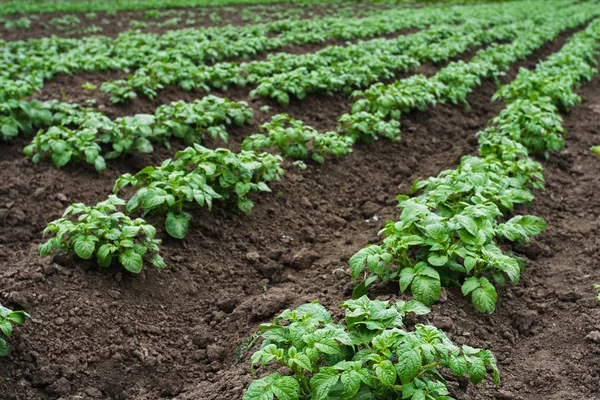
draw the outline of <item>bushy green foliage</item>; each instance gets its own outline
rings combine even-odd
[[[334,323],[328,311],[316,302],[303,305],[293,310],[286,310],[270,324],[264,324],[259,327],[264,340],[260,350],[252,355],[252,367],[273,362],[285,368],[285,375],[275,372],[252,382],[244,396],[244,400],[295,399],[383,399],[387,398],[422,399],[450,399],[446,382],[440,373],[440,368],[459,377],[467,375],[472,383],[478,384],[485,378],[487,366],[492,370],[495,383],[499,385],[499,377],[494,356],[488,351],[465,346],[459,347],[453,344],[441,330],[429,325],[417,325],[413,331],[403,330],[403,316],[409,313],[424,314],[430,311],[424,305],[416,301],[390,303],[385,301],[371,300],[364,296],[356,300],[345,301],[340,306],[345,309],[345,320],[339,324]]]
[[[125,205],[125,201],[111,194],[107,200],[90,207],[80,203],[73,204],[66,209],[63,217],[48,224],[44,231],[44,235],[55,234],[47,242],[39,245],[39,254],[44,257],[54,251],[70,255],[74,254],[83,259],[95,258],[99,266],[109,267],[115,258],[127,270],[134,273],[140,273],[145,258],[153,265],[159,268],[165,268],[165,263],[160,255],[158,246],[162,241],[155,239],[156,229],[144,220],[139,218],[133,220],[117,209]]]
[[[326,154],[332,154],[336,156],[342,156],[352,151],[353,139],[347,136],[343,136],[336,132],[319,133],[312,127],[304,125],[302,121],[293,119],[288,114],[277,114],[268,122],[262,125],[260,129],[265,133],[255,134],[245,138],[242,144],[242,149],[257,151],[267,148],[277,147],[281,154],[296,160],[306,160],[309,156],[319,164],[324,163]]]
[[[237,208],[249,214],[254,204],[247,194],[253,191],[271,191],[266,183],[279,178],[284,173],[280,165],[282,158],[265,153],[247,152],[234,153],[226,149],[209,150],[199,145],[194,145],[176,154],[174,160],[167,160],[159,167],[146,167],[135,175],[125,174],[118,179],[115,185],[115,194],[126,186],[141,187],[127,203],[126,209],[128,213],[140,211],[144,214],[151,213],[166,216],[166,231],[172,236],[179,239],[184,237],[189,227],[190,214],[184,210],[194,203],[211,208],[214,199],[230,199],[235,201]]]

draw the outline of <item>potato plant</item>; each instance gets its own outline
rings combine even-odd
[[[324,163],[326,155],[331,154],[341,156],[351,152],[354,141],[349,136],[343,136],[336,132],[320,133],[310,126],[304,125],[302,121],[293,119],[288,114],[278,114],[273,117],[271,121],[261,125],[260,130],[265,133],[255,134],[245,138],[242,144],[242,149],[257,151],[267,148],[277,147],[281,154],[296,160],[305,160],[310,156],[313,160],[320,164]]]
[[[27,157],[31,158],[34,163],[38,164],[42,157],[51,157],[55,165],[60,168],[70,162],[75,162],[83,160],[90,164],[94,165],[98,172],[103,172],[106,167],[105,159],[100,154],[102,150],[99,144],[95,142],[97,131],[89,128],[74,131],[64,127],[54,126],[45,131],[40,131],[35,137],[32,143],[24,148],[24,152]]]
[[[6,356],[9,352],[10,349],[9,344],[5,338],[11,338],[13,331],[13,324],[23,324],[26,317],[31,318],[30,315],[25,312],[20,310],[16,311],[11,310],[5,307],[0,304],[0,333],[6,337],[4,338],[0,336],[0,356]]]
[[[467,376],[474,385],[483,381],[487,373],[487,366],[491,369],[495,384],[499,385],[499,376],[495,358],[490,351],[465,346],[459,347],[453,344],[442,331],[431,325],[417,325],[413,331],[404,330],[403,317],[409,313],[420,315],[430,312],[427,307],[416,301],[390,303],[386,301],[371,300],[364,296],[358,299],[343,302],[341,306],[345,311],[345,320],[336,324],[327,310],[316,302],[303,305],[293,310],[286,310],[271,323],[258,326],[264,339],[260,349],[251,356],[253,375],[255,365],[277,364],[279,371],[252,382],[244,395],[244,400],[295,399],[376,399],[399,398],[418,400],[423,399],[450,399],[446,381],[440,372],[451,373],[458,377]]]
[[[44,231],[44,235],[55,234],[48,241],[39,245],[39,254],[44,257],[54,251],[76,256],[86,260],[95,258],[99,266],[109,267],[115,259],[129,272],[138,273],[142,270],[144,258],[157,268],[166,268],[165,262],[159,253],[159,245],[161,241],[155,238],[156,229],[141,218],[132,219],[117,209],[125,205],[125,201],[112,194],[107,200],[90,207],[80,203],[71,204],[65,211],[62,218],[50,222]]]
[[[166,216],[165,228],[168,233],[175,238],[182,239],[188,230],[191,216],[186,209],[196,203],[202,207],[206,205],[210,209],[215,199],[234,199],[238,209],[249,214],[254,204],[248,196],[251,191],[270,191],[267,183],[275,179],[279,180],[284,170],[280,167],[281,157],[265,153],[261,154],[245,151],[234,153],[226,149],[209,150],[199,145],[195,145],[175,154],[175,160],[167,160],[158,167],[146,167],[135,175],[128,174],[122,175],[117,181],[114,189],[115,195],[126,186],[140,187],[127,203],[126,209],[128,213],[141,211],[144,215],[149,213]]]

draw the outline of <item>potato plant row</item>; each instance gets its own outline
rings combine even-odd
[[[503,285],[507,279],[517,284],[524,264],[518,257],[503,252],[498,245],[500,239],[527,244],[531,236],[538,234],[545,229],[545,222],[534,216],[514,216],[509,219],[515,204],[527,204],[533,200],[533,189],[543,189],[543,167],[529,155],[546,155],[563,147],[564,130],[560,113],[568,111],[582,99],[573,91],[597,73],[597,51],[600,47],[600,20],[595,20],[583,31],[574,35],[561,49],[531,71],[522,69],[511,83],[500,88],[493,98],[505,100],[508,106],[477,135],[480,145],[479,157],[465,156],[457,169],[444,171],[437,177],[413,183],[413,192],[422,192],[416,197],[398,196],[399,204],[402,210],[398,221],[389,221],[382,232],[385,236],[382,245],[366,247],[351,258],[350,264],[353,279],[363,278],[355,293],[360,296],[375,280],[399,279],[401,291],[410,290],[415,298],[429,305],[438,299],[441,285],[460,284],[464,295],[471,295],[474,306],[482,312],[494,312],[497,295],[493,283]]]
[[[400,116],[416,109],[422,110],[437,103],[466,104],[466,97],[471,93],[472,88],[480,84],[481,78],[496,79],[516,61],[524,58],[545,43],[552,40],[561,32],[581,25],[600,12],[597,7],[586,5],[569,9],[569,14],[564,17],[551,19],[531,27],[531,29],[520,33],[512,42],[499,45],[493,45],[479,51],[469,62],[459,61],[453,62],[428,79],[422,75],[415,75],[388,85],[376,83],[364,91],[355,91],[352,96],[357,100],[353,103],[351,112],[340,117],[339,121],[342,131],[358,140],[369,141],[381,136],[393,139],[397,138],[400,131]]]
[[[430,12],[393,22],[396,29],[419,27],[435,22],[436,28],[393,39],[376,39],[347,46],[330,46],[317,52],[301,55],[282,53],[269,55],[267,60],[237,64],[233,63],[219,63],[209,66],[199,66],[185,59],[174,63],[159,61],[144,66],[127,79],[103,83],[102,90],[112,94],[112,102],[124,102],[142,95],[152,98],[166,85],[178,85],[185,90],[197,89],[225,89],[232,86],[243,86],[248,83],[259,85],[251,94],[275,98],[282,104],[288,104],[290,94],[302,99],[307,92],[318,91],[327,93],[342,89],[348,90],[366,85],[381,78],[389,78],[395,72],[418,66],[419,61],[439,61],[450,57],[481,41],[489,42],[495,39],[493,34],[486,35],[484,27],[495,24],[507,24],[532,12],[533,7],[529,1],[508,10],[495,6],[484,8],[454,8],[450,11],[434,9]],[[466,23],[461,26],[454,26],[458,22]],[[446,22],[451,25],[436,27]]]
[[[138,78],[134,86],[146,87],[146,95],[152,96],[155,89],[152,85],[144,86],[144,82],[168,80],[172,76],[180,76],[182,87],[191,89],[195,80],[210,81],[213,87],[224,88],[231,70],[238,67],[233,63],[223,63],[207,72],[201,67],[207,62],[217,61],[230,57],[247,57],[262,51],[274,50],[288,44],[316,43],[331,39],[352,39],[396,32],[406,27],[421,27],[446,13],[451,16],[458,13],[453,9],[424,8],[419,10],[379,12],[368,18],[317,18],[309,20],[284,20],[271,23],[236,27],[175,30],[161,36],[133,31],[124,33],[115,39],[100,36],[81,39],[68,39],[55,37],[13,42],[0,41],[3,57],[0,63],[0,132],[5,139],[14,136],[20,132],[29,134],[36,128],[47,125],[48,115],[42,103],[23,100],[44,86],[44,81],[52,78],[58,73],[70,74],[81,71],[96,71],[140,69],[147,70],[148,66],[155,66],[152,75]],[[134,91],[113,82],[104,87],[111,90],[115,98],[124,101],[138,95]],[[188,70],[189,74],[177,75],[178,70]],[[407,21],[398,25],[397,20]],[[192,66],[187,69],[183,65]]]
[[[128,152],[152,152],[151,142],[168,144],[168,138],[172,135],[185,138],[187,143],[199,143],[203,136],[197,133],[205,128],[212,137],[218,136],[226,140],[226,131],[221,123],[234,121],[239,124],[251,117],[251,112],[243,105],[209,96],[193,104],[179,103],[158,108],[155,115],[138,115],[112,121],[93,109],[55,102],[39,103],[35,101],[28,103],[30,110],[34,110],[39,123],[53,126],[46,131],[40,131],[31,144],[24,151],[35,163],[45,156],[50,156],[59,167],[71,161],[85,160],[94,165],[100,173],[105,169],[105,158],[113,158]],[[546,18],[554,17],[554,12],[535,21],[528,20],[514,24],[497,25],[487,31],[482,28],[492,23],[497,24],[515,18],[512,14],[487,19],[481,17],[459,27],[444,26],[407,37],[391,46],[384,40],[379,40],[374,48],[371,42],[351,47],[334,47],[325,50],[323,65],[313,72],[326,70],[329,62],[335,69],[342,65],[353,65],[348,73],[327,75],[324,79],[337,82],[332,86],[339,90],[339,84],[360,85],[381,78],[380,73],[392,73],[393,69],[418,65],[420,62],[446,59],[480,41],[505,40],[531,29]],[[316,137],[332,143],[340,151],[320,150],[313,153],[315,159],[322,163],[325,153],[346,154],[352,141],[334,133]],[[3,128],[4,139],[16,135],[20,130],[31,131],[33,126],[26,124],[28,118],[21,107],[14,105],[24,122],[20,124],[19,118],[13,118],[12,125],[7,123]],[[306,70],[307,66],[319,64],[319,57],[288,55],[287,61],[295,65],[305,65],[299,70]],[[323,87],[323,81],[301,79],[303,87]],[[339,63],[334,62],[359,54],[363,54],[364,65],[359,60]],[[269,147],[270,142],[256,141],[247,148]],[[102,143],[113,147],[104,158],[100,152]],[[392,53],[404,50],[408,55],[394,55],[386,52],[389,47]],[[519,9],[519,16],[532,6],[527,2],[525,9]],[[268,69],[262,61],[262,66],[254,71],[255,77],[260,69]],[[383,70],[369,70],[368,65],[383,68]],[[366,56],[372,52],[382,55],[377,57]],[[394,66],[381,65],[382,59]],[[297,142],[301,137],[297,137],[292,141]],[[302,158],[300,152],[295,158]],[[361,72],[353,72],[357,67]]]
[[[200,168],[183,165],[173,166],[168,159],[166,163],[155,171],[152,166],[140,172],[135,178],[127,177],[124,181],[140,188],[134,197],[138,203],[150,192],[148,205],[141,207],[142,211],[156,213],[168,217],[166,221],[167,232],[175,237],[183,237],[189,225],[189,213],[185,210],[197,203],[201,206],[211,206],[213,199],[228,198],[230,194],[224,195],[218,191],[223,190],[228,193],[235,190],[234,197],[237,201],[238,208],[248,213],[253,205],[245,197],[250,187],[260,190],[267,190],[266,183],[274,178],[262,180],[262,173],[254,182],[242,181],[243,185],[238,185],[240,173],[232,173],[230,182],[226,178],[211,179],[210,174],[219,173],[219,168],[207,170]],[[246,139],[243,144],[244,152],[239,154],[228,153],[232,158],[253,153],[256,158],[264,157],[258,151],[265,147],[277,146],[283,153],[298,159],[308,155],[310,146],[314,161],[321,162],[328,153],[343,155],[351,150],[350,145],[361,137],[349,135],[351,140],[336,133],[329,133],[322,136],[312,129],[284,116],[277,116],[263,127],[267,134],[254,135]],[[537,26],[529,32],[525,32],[513,43],[492,48],[493,51],[486,50],[482,52],[487,63],[483,64],[487,72],[481,76],[488,76],[489,70],[499,74],[497,63],[504,68],[517,59],[528,54],[545,41],[550,40],[560,31],[570,26],[581,24],[586,18],[584,12],[573,14],[560,22]],[[463,82],[458,74],[452,82],[460,88],[480,82],[469,76]],[[206,195],[205,182],[213,182],[209,185],[218,196]],[[180,187],[185,187],[186,196],[176,195],[170,192],[178,191]],[[280,171],[279,160],[274,160],[272,171]],[[457,92],[449,83],[443,93]],[[193,152],[203,148],[198,145],[187,149]],[[136,205],[127,207],[131,211],[141,209]],[[457,64],[470,69],[470,62]],[[449,69],[454,72],[461,71],[450,64]],[[205,191],[196,197],[194,190]],[[444,74],[444,69],[430,80]],[[161,199],[156,210],[153,203]],[[124,185],[118,183],[116,187],[117,191]],[[251,186],[250,183],[263,184],[259,186]],[[175,226],[175,220],[179,229],[168,228]],[[476,62],[475,66],[480,66],[483,62]],[[155,193],[159,193],[159,197],[155,198]],[[415,82],[409,77],[408,82]],[[146,170],[153,170],[150,175]],[[252,179],[252,172],[247,179]],[[267,176],[280,175],[274,173]],[[195,182],[192,188],[190,182]],[[205,200],[210,196],[210,201]]]
[[[441,9],[429,7],[415,10],[398,10],[378,11],[374,15],[363,18],[330,17],[301,20],[284,20],[263,24],[250,25],[239,27],[230,26],[195,29],[197,28],[174,30],[162,35],[144,33],[134,30],[122,33],[115,39],[102,36],[73,39],[55,37],[8,42],[0,40],[0,47],[3,51],[3,58],[0,64],[0,75],[3,85],[11,81],[26,81],[35,89],[42,88],[44,80],[50,79],[57,73],[72,73],[80,71],[97,71],[137,69],[155,63],[165,62],[180,66],[190,63],[196,66],[233,57],[247,57],[263,51],[272,51],[290,44],[317,43],[332,39],[345,40],[368,37],[396,32],[407,27],[421,27],[434,21],[434,17],[442,13]],[[456,13],[453,7],[445,11],[452,15]],[[398,24],[403,18],[408,22]]]
[[[31,143],[23,151],[37,164],[43,157],[51,157],[57,167],[61,167],[68,163],[83,160],[95,166],[99,173],[105,169],[105,159],[112,159],[133,152],[149,153],[153,151],[153,143],[169,147],[171,138],[176,136],[188,144],[200,143],[206,135],[228,141],[225,125],[234,123],[240,126],[253,117],[252,111],[245,102],[235,102],[210,95],[190,103],[179,101],[158,107],[153,115],[143,114],[112,120],[94,109],[53,101],[42,104],[48,112],[48,125],[53,125],[47,130],[40,130]],[[111,150],[104,153],[102,146]]]
[[[516,216],[501,224],[500,217],[511,212],[514,204],[529,202],[533,198],[532,189],[543,187],[543,167],[529,157],[561,146],[563,133],[559,108],[567,111],[580,100],[573,91],[597,72],[597,51],[600,46],[600,20],[594,20],[586,30],[573,36],[563,48],[538,65],[534,71],[522,70],[512,83],[500,89],[495,97],[505,99],[507,106],[478,136],[480,147],[480,157],[465,156],[456,170],[444,171],[438,177],[416,182],[412,189],[423,192],[417,197],[398,196],[402,210],[399,220],[388,222],[384,231],[386,238],[381,246],[368,246],[350,259],[351,277],[362,276],[367,283],[355,290],[354,299],[341,302],[346,318],[339,324],[333,323],[330,313],[316,302],[285,311],[271,323],[259,325],[263,344],[251,357],[253,376],[255,365],[277,364],[278,370],[252,382],[244,395],[244,400],[301,399],[384,399],[392,397],[415,400],[430,399],[451,399],[446,383],[439,370],[443,368],[459,377],[467,375],[472,383],[477,384],[485,378],[487,366],[491,369],[495,384],[500,382],[494,355],[486,350],[455,346],[440,330],[432,326],[417,325],[413,331],[404,330],[402,319],[408,313],[425,314],[429,311],[426,306],[439,298],[440,283],[461,285],[463,295],[470,295],[476,308],[484,312],[494,312],[497,295],[491,280],[504,285],[505,277],[517,283],[522,265],[514,256],[502,253],[493,239],[500,235],[510,241],[527,242],[529,237],[544,229],[545,223],[537,217]],[[370,299],[362,293],[373,280],[399,278],[401,290],[411,289],[416,301],[391,303]]]
[[[36,1],[24,2],[17,0],[9,0],[4,2],[0,11],[0,15],[23,14],[21,13],[31,14],[53,12],[109,12],[143,10],[156,10],[166,8],[172,9],[176,8],[193,7],[198,7],[234,5],[238,4],[243,5],[249,5],[253,4],[262,5],[272,3],[282,3],[280,0],[171,0],[167,3],[161,0],[124,0],[105,2],[99,2],[60,0],[50,2]],[[286,0],[283,3],[316,4],[338,3],[340,1],[334,0]]]

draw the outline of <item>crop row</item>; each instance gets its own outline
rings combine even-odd
[[[365,91],[356,91],[351,95],[356,99],[352,106],[351,112],[340,117],[339,122],[343,131],[350,136],[367,141],[383,136],[393,139],[397,137],[400,129],[400,116],[416,109],[422,110],[426,107],[438,103],[466,103],[466,98],[473,88],[484,78],[497,80],[511,64],[525,57],[545,43],[552,40],[562,31],[582,24],[598,13],[597,7],[576,8],[566,17],[556,18],[546,23],[537,24],[528,31],[522,32],[512,42],[499,45],[493,45],[481,50],[468,62],[460,61],[452,62],[429,79],[420,74],[386,85],[378,82]]]
[[[31,130],[30,115],[35,115],[38,124],[56,125],[45,131],[40,131],[24,152],[37,163],[42,156],[51,156],[59,167],[71,161],[85,160],[101,171],[105,168],[104,158],[113,158],[127,152],[144,152],[153,151],[150,142],[168,144],[168,138],[172,135],[185,138],[187,143],[199,143],[202,137],[198,133],[203,128],[213,137],[219,136],[226,140],[226,132],[221,123],[234,121],[240,124],[253,115],[245,105],[209,96],[190,105],[182,102],[159,108],[154,115],[138,115],[112,121],[94,110],[56,102],[40,103],[33,101],[26,105],[31,108],[26,114],[17,100],[13,100],[16,115],[12,117],[12,125],[6,122],[2,132],[5,138],[16,135],[21,130]],[[414,35],[415,40],[405,40],[413,46],[399,46],[423,60],[430,59],[438,60],[452,56],[457,52],[463,51],[479,37],[495,40],[506,39],[521,34],[523,41],[532,38],[525,35],[542,21],[541,16],[538,20],[506,25],[499,25],[487,31],[481,30],[490,20],[473,21],[465,28],[457,27],[458,34],[448,36],[450,26]],[[341,139],[339,134],[329,133],[325,136],[317,136],[320,144],[329,146],[314,153],[314,159],[323,162],[323,154],[330,153],[341,155],[347,153],[352,143],[348,138]],[[374,116],[362,112],[357,115],[343,116],[340,120],[346,130],[350,131],[352,140],[357,140],[356,130],[364,129],[363,124],[365,117],[372,120]],[[451,68],[452,64],[437,75],[445,76],[445,86],[441,81],[432,86],[441,89],[436,100],[442,102],[456,100],[443,97],[461,90],[451,87],[450,83],[461,84],[460,80],[448,81],[446,70]],[[257,150],[276,144],[271,140],[262,140],[259,135],[255,135],[246,141],[245,148]],[[293,138],[288,137],[286,141],[296,144],[300,140],[306,141],[313,140],[314,134],[303,138],[301,134]],[[492,59],[506,59],[502,52],[494,50],[491,54],[483,53]],[[104,157],[100,154],[102,144],[112,145],[112,150]],[[282,134],[264,125],[270,138]],[[406,80],[414,87],[422,82],[424,78]],[[284,149],[285,142],[277,141],[279,149],[292,156],[292,152]],[[348,121],[357,122],[358,129],[348,129]],[[396,56],[414,63],[419,62],[407,56]],[[365,65],[353,64],[364,72]],[[351,73],[344,76],[355,78],[360,75]],[[475,33],[465,35],[474,25]],[[510,46],[502,50],[506,53],[514,48]],[[436,38],[442,41],[437,45],[432,45]],[[297,153],[294,158],[300,159],[303,153]],[[367,41],[363,48],[372,49]],[[467,84],[474,84],[479,81],[468,80]],[[339,74],[331,79],[341,80]],[[563,27],[558,25],[552,32]],[[413,98],[420,93],[414,91]],[[350,52],[343,57],[347,57],[354,52]],[[509,15],[502,18],[515,18]],[[25,121],[19,125],[21,118]],[[293,62],[293,57],[287,60]]]
[[[139,114],[132,117],[124,117],[112,120],[93,109],[55,101],[47,102],[42,105],[52,121],[46,121],[53,125],[47,131],[41,130],[24,150],[25,154],[37,163],[44,157],[51,157],[57,167],[61,167],[68,163],[83,160],[95,166],[99,173],[105,169],[105,159],[112,159],[131,152],[153,152],[153,143],[169,147],[171,136],[182,139],[186,144],[200,143],[206,135],[227,141],[227,134],[225,124],[242,124],[252,117],[252,112],[245,102],[234,102],[210,95],[190,103],[179,101],[158,107],[153,115]],[[102,146],[109,147],[110,151],[103,153]],[[69,126],[77,127],[70,130]],[[11,133],[17,133],[15,128]]]
[[[376,279],[399,279],[401,290],[410,288],[417,301],[390,303],[374,300],[355,292],[357,299],[344,301],[345,319],[341,324],[335,324],[327,310],[317,303],[306,304],[294,310],[286,310],[271,323],[261,325],[263,344],[251,358],[253,375],[255,364],[263,366],[272,362],[285,369],[253,381],[244,395],[244,400],[293,399],[383,399],[392,396],[415,400],[428,399],[450,399],[446,383],[437,369],[444,366],[458,377],[466,375],[475,385],[484,379],[487,365],[493,370],[495,384],[500,381],[494,357],[489,351],[454,345],[440,330],[432,326],[417,325],[413,331],[404,331],[402,319],[407,313],[426,314],[431,303],[439,297],[440,283],[461,285],[463,295],[471,295],[474,304],[480,311],[493,312],[497,296],[490,279],[503,284],[506,276],[514,282],[518,281],[522,265],[514,256],[502,253],[493,239],[499,237],[524,243],[546,226],[540,218],[516,216],[501,224],[500,217],[511,212],[513,204],[531,201],[533,188],[542,188],[543,168],[528,156],[559,148],[564,134],[558,109],[567,110],[580,100],[573,91],[597,72],[597,50],[600,46],[600,20],[596,20],[584,31],[573,36],[563,48],[538,65],[534,71],[521,70],[514,82],[498,90],[496,97],[506,100],[507,106],[478,136],[480,147],[480,157],[465,156],[457,169],[443,172],[438,177],[415,183],[413,190],[423,190],[422,194],[414,198],[399,196],[402,211],[399,220],[386,223],[384,245],[366,247],[350,259],[351,276],[363,275],[370,284]]]
[[[228,152],[225,158],[216,157],[217,163],[206,170],[200,161],[189,164],[181,159],[174,163],[168,160],[159,168],[148,167],[135,176],[123,176],[116,185],[116,192],[127,184],[141,187],[128,204],[127,211],[143,210],[144,215],[149,212],[167,217],[166,222],[167,232],[173,236],[181,238],[187,230],[190,214],[183,210],[190,204],[197,203],[201,206],[211,206],[213,199],[233,197],[242,211],[248,212],[253,205],[245,195],[251,190],[268,190],[265,183],[279,176],[280,167],[278,159],[269,159],[269,168],[261,166],[260,162],[254,163],[258,171],[246,167],[244,171],[229,172],[233,169],[227,165],[228,160],[238,159],[252,154],[256,161],[266,156],[255,152],[265,146],[277,146],[285,154],[298,159],[308,154],[307,142],[312,142],[313,159],[322,163],[324,154],[331,153],[341,155],[351,150],[350,146],[357,137],[346,137],[332,132],[323,136],[293,120],[278,116],[265,126],[268,135],[254,135],[244,141],[243,146],[247,151],[237,154]],[[520,38],[529,43],[526,47],[518,40],[513,43],[495,48],[496,52],[483,51],[488,60],[499,60],[500,65],[506,68],[510,62],[531,52],[533,48],[554,37],[558,31],[581,22],[583,15],[575,14],[558,23],[537,27],[536,31],[523,33]],[[52,148],[53,143],[59,144],[59,150],[64,150],[66,145],[51,136],[39,149],[49,152],[57,150]],[[181,152],[176,157],[182,157],[186,152],[206,154],[216,154],[225,150],[210,151],[197,145]],[[463,82],[458,75],[453,83],[459,87],[478,83],[468,76]],[[487,70],[498,70],[493,61],[488,61]],[[69,147],[64,158],[72,157],[73,152]],[[62,162],[63,156],[53,156],[54,162]],[[78,152],[80,158],[87,155],[84,148]],[[222,169],[226,171],[226,177],[221,176]],[[207,188],[207,184],[215,194],[214,196]],[[537,30],[543,31],[544,35],[538,35]],[[33,154],[32,148],[27,149],[28,153]],[[97,156],[98,152],[92,151],[92,156]],[[264,168],[268,169],[268,173],[261,172]],[[453,92],[451,89],[441,93]],[[468,68],[470,64],[462,64]]]
[[[106,2],[97,2],[62,0],[48,2],[36,0],[24,2],[17,0],[8,0],[3,3],[0,11],[0,15],[20,14],[25,13],[29,14],[55,12],[109,12],[143,10],[151,9],[155,10],[167,8],[169,9],[189,7],[200,7],[234,5],[261,5],[275,3],[282,3],[282,0],[170,0],[168,3],[161,0],[122,0]],[[306,0],[286,0],[285,3],[298,3],[302,5],[311,4],[343,3],[343,1],[335,0],[311,0],[307,2]]]
[[[284,53],[268,55],[267,60],[239,64],[231,63],[220,63],[210,66],[198,66],[188,60],[183,60],[173,63],[162,61],[151,63],[139,69],[127,79],[104,83],[101,90],[113,94],[112,102],[123,102],[137,97],[137,92],[153,99],[158,90],[168,85],[178,85],[185,90],[200,88],[205,90],[216,89],[225,89],[232,86],[244,86],[248,83],[259,85],[251,94],[275,98],[282,104],[288,104],[290,94],[302,99],[307,92],[318,91],[329,93],[337,90],[363,87],[379,79],[392,77],[393,73],[415,67],[424,61],[440,61],[464,51],[472,45],[508,38],[507,28],[497,28],[488,32],[484,28],[494,25],[505,25],[532,13],[534,6],[527,1],[508,10],[496,6],[479,9],[466,8],[454,13],[439,12],[402,19],[402,23],[394,22],[397,29],[423,25],[436,21],[436,27],[413,35],[401,36],[394,39],[377,39],[346,46],[330,46],[314,53],[298,55]],[[456,27],[458,21],[466,24]],[[452,25],[437,25],[446,23]]]
[[[56,37],[10,42],[0,42],[3,53],[0,76],[10,80],[27,80],[38,90],[45,79],[50,79],[57,73],[71,73],[79,71],[128,70],[157,62],[190,63],[197,66],[231,57],[246,57],[262,51],[272,51],[290,44],[318,43],[331,39],[355,39],[396,32],[407,27],[422,27],[444,13],[455,14],[454,9],[423,8],[418,10],[377,12],[373,15],[365,18],[328,17],[305,20],[283,20],[269,23],[236,27],[231,26],[200,29],[184,29],[171,31],[163,35],[152,34],[135,31],[124,32],[115,39],[99,36],[80,39],[69,39]],[[398,24],[400,17],[409,21]]]

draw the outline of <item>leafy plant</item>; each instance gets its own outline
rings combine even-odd
[[[25,321],[25,317],[31,318],[30,315],[23,311],[14,311],[9,309],[5,307],[0,304],[0,332],[7,338],[11,338],[13,331],[12,323],[23,324]],[[0,337],[0,356],[6,356],[9,352],[9,344],[4,338]]]
[[[86,128],[81,130],[73,131],[67,128],[56,126],[52,126],[47,132],[41,131],[37,134],[32,143],[24,148],[24,153],[36,164],[40,161],[42,157],[50,156],[57,167],[61,167],[72,161],[84,160],[88,163],[94,165],[98,172],[103,172],[106,167],[104,158],[100,155],[101,149],[98,143],[94,142],[97,133],[94,129]]]
[[[293,119],[288,114],[278,114],[259,128],[267,134],[254,134],[244,139],[241,147],[245,150],[251,150],[258,151],[267,148],[277,147],[282,154],[295,160],[305,160],[311,153],[311,158],[321,165],[325,160],[325,155],[331,154],[338,156],[344,155],[352,151],[353,139],[347,136],[343,136],[336,132],[319,133],[312,127],[304,125],[302,121]]]
[[[600,303],[600,293],[598,293],[596,297],[597,301],[599,301]],[[596,289],[600,289],[600,285],[596,285],[598,284],[594,285],[594,286]]]
[[[249,214],[254,204],[247,194],[253,191],[271,191],[266,183],[274,179],[279,179],[283,172],[280,166],[281,158],[266,153],[260,154],[244,151],[237,154],[225,149],[209,150],[197,144],[176,154],[175,160],[167,160],[159,167],[146,167],[136,175],[124,174],[117,181],[114,188],[115,194],[128,185],[141,187],[127,203],[126,212],[142,211],[143,215],[150,213],[166,216],[165,228],[168,233],[175,238],[182,239],[188,230],[191,215],[184,210],[190,203],[211,208],[213,200],[234,198],[238,209]]]
[[[407,302],[399,301],[393,305],[386,301],[370,300],[365,296],[355,300],[347,300],[340,306],[345,309],[345,320],[340,324],[334,323],[328,311],[316,302],[303,305],[293,310],[286,310],[271,323],[259,326],[264,340],[260,350],[251,357],[253,374],[255,365],[265,365],[273,361],[286,369],[283,376],[279,371],[252,382],[244,396],[244,400],[293,399],[384,399],[388,398],[423,399],[450,399],[446,381],[438,371],[443,368],[459,377],[468,375],[472,383],[478,384],[486,377],[486,366],[492,368],[495,384],[499,385],[499,377],[494,356],[488,351],[464,346],[460,348],[452,343],[441,330],[429,325],[417,325],[414,331],[404,331],[402,317],[409,313],[424,314],[430,311],[424,305],[414,300]]]
[[[71,205],[65,210],[62,218],[50,222],[44,231],[44,235],[55,234],[47,242],[39,245],[39,254],[44,257],[54,251],[65,253],[69,255],[74,254],[83,259],[95,258],[98,264],[103,267],[109,267],[115,258],[127,270],[134,273],[140,273],[145,258],[153,265],[159,268],[166,268],[165,264],[159,253],[160,240],[155,239],[156,229],[141,218],[133,220],[117,209],[125,205],[125,201],[112,194],[108,199],[90,208],[79,202]]]
[[[600,146],[592,146],[591,149],[594,153],[600,156]]]

